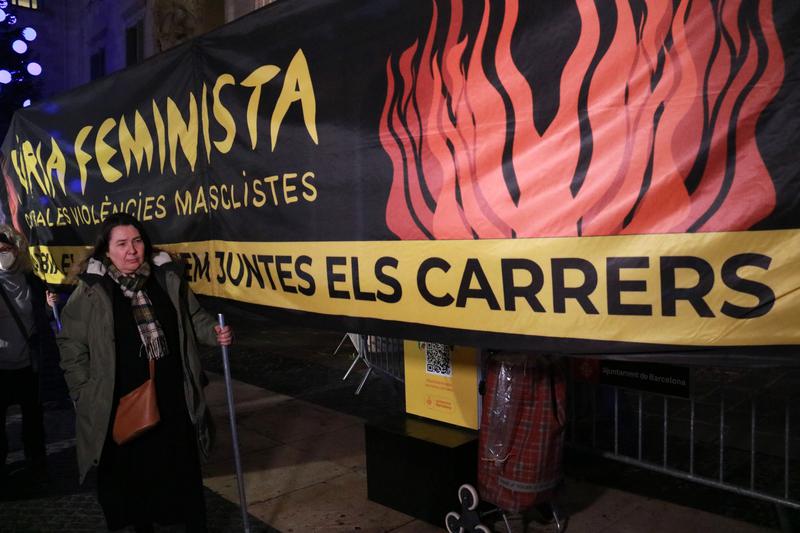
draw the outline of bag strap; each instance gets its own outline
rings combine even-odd
[[[20,330],[22,334],[23,338],[28,339],[28,333],[25,328],[19,315],[17,312],[16,307],[10,299],[5,290],[0,282],[0,295],[3,299],[11,314]]]
[[[155,360],[153,359],[149,359],[149,373],[150,377],[149,378],[150,380],[154,380],[155,364]]]

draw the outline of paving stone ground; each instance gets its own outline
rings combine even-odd
[[[90,474],[85,483],[79,486],[74,444],[74,412],[69,401],[51,401],[46,403],[45,420],[48,453],[47,462],[48,469],[46,478],[34,478],[25,467],[19,436],[21,423],[18,408],[9,409],[7,420],[8,431],[11,437],[11,450],[6,478],[0,484],[0,533],[94,533],[106,531],[105,520],[96,498],[96,485],[94,476]],[[242,531],[242,521],[240,508],[211,491],[205,490],[209,530],[215,532]],[[251,532],[267,532],[278,531],[250,516]],[[157,531],[168,533],[183,531],[180,527],[162,527]]]
[[[106,531],[104,517],[95,496],[96,486],[93,474],[79,487],[74,445],[74,412],[58,369],[56,357],[52,356],[44,361],[42,376],[48,456],[48,474],[46,479],[34,479],[25,468],[20,438],[21,418],[17,407],[9,408],[6,420],[11,449],[5,478],[0,478],[0,533],[82,533]],[[346,346],[335,357],[332,353],[343,334],[246,320],[237,330],[237,344],[231,351],[231,368],[235,379],[262,386],[269,384],[284,393],[368,419],[404,410],[403,395],[392,380],[376,372],[360,396],[355,396],[356,377],[345,382],[341,378],[351,360],[352,346]],[[214,532],[242,531],[241,508],[211,491],[205,489],[209,531]],[[218,350],[208,349],[203,354],[204,364],[209,371],[223,373],[222,360]],[[252,533],[279,531],[250,516],[249,520]],[[183,531],[175,527],[160,527],[159,532]]]
[[[239,317],[236,323],[236,344],[231,350],[231,371],[235,379],[369,420],[404,411],[403,393],[397,382],[375,371],[358,397],[354,393],[364,369],[358,367],[347,381],[341,379],[352,360],[353,349],[347,342],[337,355],[332,354],[344,334]],[[32,479],[25,469],[18,435],[21,423],[18,410],[10,408],[7,419],[11,448],[9,475],[0,484],[0,533],[77,533],[106,531],[101,510],[96,500],[94,480],[91,476],[83,486],[78,486],[74,444],[74,415],[52,360],[45,380],[46,422],[48,449],[48,479]],[[771,504],[607,461],[570,454],[565,468],[572,478],[639,493],[775,529],[781,526],[779,517]],[[242,531],[239,507],[206,489],[209,529],[213,532]],[[203,355],[203,363],[210,371],[222,373],[222,360],[217,350],[207,350]],[[277,530],[251,516],[252,532],[272,532]],[[795,513],[789,518],[794,528],[800,524]],[[180,531],[175,528],[160,528],[159,532]]]

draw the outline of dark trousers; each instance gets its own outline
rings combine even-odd
[[[22,438],[25,456],[29,463],[33,465],[43,464],[46,455],[44,434],[43,413],[39,396],[38,374],[32,370],[32,366],[16,370],[0,370],[0,419],[0,458],[0,471],[4,465],[8,454],[8,443],[6,433],[6,412],[9,405],[19,404],[22,412]]]

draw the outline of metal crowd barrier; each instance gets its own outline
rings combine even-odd
[[[797,417],[800,403],[800,369],[691,367],[691,387],[687,398],[623,388],[616,386],[570,380],[568,389],[569,419],[567,430],[567,445],[575,449],[705,485],[756,498],[776,504],[780,516],[784,508],[800,509],[800,421]],[[343,379],[347,377],[360,360],[366,364],[367,370],[356,391],[358,395],[372,370],[377,368],[402,383],[404,376],[402,339],[348,334],[358,354]]]
[[[570,414],[567,438],[568,446],[639,467],[771,502],[776,505],[782,519],[783,506],[800,510],[800,424],[795,406],[800,398],[800,369],[782,369],[691,368],[692,386],[688,399],[606,385],[571,381],[569,388]]]
[[[337,353],[346,340],[350,340],[356,351],[355,358],[342,379],[346,380],[360,360],[367,368],[354,394],[358,395],[374,369],[381,371],[399,382],[404,382],[403,340],[401,339],[351,333],[347,333],[337,347],[333,354]]]

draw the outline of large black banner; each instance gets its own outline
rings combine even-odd
[[[336,327],[415,339],[565,353],[747,357],[754,361],[793,361],[798,343],[800,227],[798,158],[800,3],[738,0],[717,2],[623,0],[609,1],[283,0],[133,68],[17,113],[2,147],[4,180],[3,217],[29,235],[40,275],[57,284],[93,240],[99,223],[109,212],[126,211],[143,220],[156,243],[185,257],[188,277],[197,292]]]

